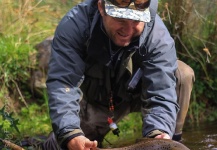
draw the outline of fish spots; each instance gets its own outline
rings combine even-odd
[[[141,140],[139,140],[139,142],[128,146],[117,148],[103,149],[99,148],[96,150],[190,150],[190,149],[186,147],[186,146],[181,143],[171,140],[165,139],[159,139],[149,138],[145,138]]]

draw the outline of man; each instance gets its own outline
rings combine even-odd
[[[60,149],[79,150],[87,150],[97,148],[97,140],[100,146],[104,136],[110,131],[109,124],[118,122],[125,116],[131,112],[142,112],[143,118],[143,137],[171,139],[174,136],[180,139],[186,113],[188,109],[194,74],[192,69],[177,59],[174,42],[160,18],[157,14],[157,0],[87,0],[71,9],[63,18],[59,24],[56,30],[52,45],[52,52],[49,67],[47,83],[49,98],[50,115],[54,132],[43,145],[44,149]],[[181,108],[179,113],[179,106],[177,102],[177,93],[179,103]],[[119,135],[118,128],[113,133]]]

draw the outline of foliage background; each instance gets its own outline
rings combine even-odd
[[[5,112],[9,113],[13,112],[15,118],[19,118],[19,133],[8,125],[7,120],[0,116],[0,129],[4,131],[5,135],[10,135],[9,139],[16,137],[22,138],[26,136],[43,135],[48,134],[51,130],[50,122],[48,114],[46,91],[43,98],[35,99],[32,95],[29,85],[29,81],[32,69],[37,68],[37,62],[34,57],[36,53],[34,46],[53,34],[59,21],[66,12],[74,5],[81,1],[75,0],[22,0],[0,0],[0,89],[0,108],[6,106]],[[216,43],[217,39],[217,0],[174,0],[170,1],[164,0],[160,0],[158,13],[162,18],[176,42],[176,46],[179,58],[188,64],[194,69],[196,78],[193,91],[187,120],[193,122],[198,122],[207,120],[212,121],[217,119],[217,91],[217,78],[215,77],[217,73],[217,66],[215,65],[217,61],[217,47]],[[141,123],[139,114],[133,114],[126,117],[123,121],[119,123],[124,132],[134,132]]]
[[[176,42],[176,46],[179,58],[191,66],[195,70],[196,81],[194,85],[189,113],[188,113],[191,121],[199,121],[207,119],[210,120],[215,120],[217,115],[216,107],[217,105],[217,101],[215,98],[217,95],[217,80],[216,76],[217,70],[216,64],[217,60],[217,21],[216,17],[217,13],[217,0],[212,0],[208,1],[204,0],[182,0],[180,1],[176,0],[170,1],[162,0],[159,8],[161,16],[168,28],[171,34],[174,38]]]

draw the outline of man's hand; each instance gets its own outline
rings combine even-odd
[[[83,136],[78,136],[74,138],[68,142],[67,146],[69,150],[91,150],[89,149],[93,150],[96,150],[97,146],[97,141],[91,141],[87,138]]]
[[[154,137],[156,138],[169,139],[171,139],[169,135],[167,133],[163,133]]]

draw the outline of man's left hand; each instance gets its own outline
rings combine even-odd
[[[154,137],[157,138],[168,139],[172,139],[171,138],[167,133],[163,133]]]

